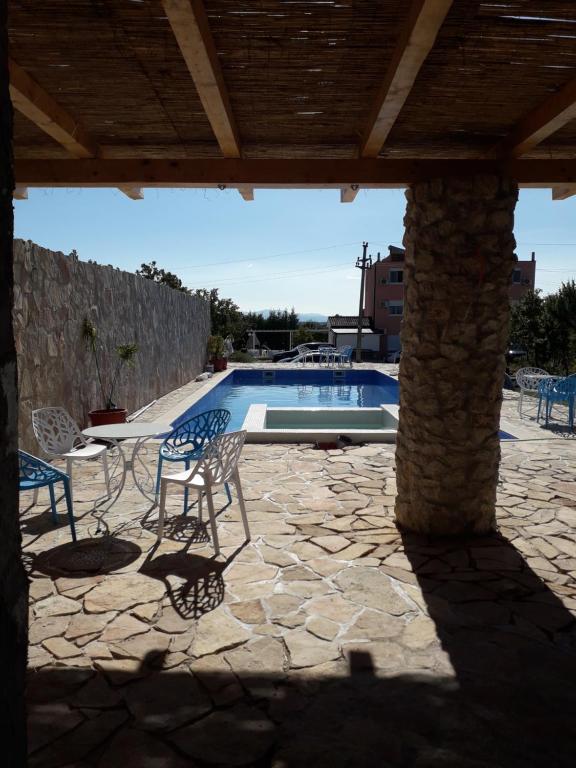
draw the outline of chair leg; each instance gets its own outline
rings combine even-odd
[[[165,514],[165,510],[167,487],[167,481],[162,479],[161,485],[159,507],[159,517],[158,524],[157,541],[160,542],[162,538],[163,532]]]
[[[200,489],[198,492],[198,519],[201,523],[202,522],[203,514],[203,493]]]
[[[73,504],[73,484],[72,475],[73,463],[72,459],[67,459],[66,470],[66,474],[68,475],[69,483],[69,491],[71,502]]]
[[[523,391],[521,388],[518,403],[518,413],[520,418],[522,418],[522,411],[523,395]]]
[[[189,505],[189,490],[188,486],[185,486],[184,491],[184,507],[183,514],[186,515],[188,511]],[[189,471],[190,465],[190,460],[186,458],[185,465],[185,469]]]
[[[36,488],[34,489],[33,498],[33,505],[35,505],[38,503],[39,489],[40,488]]]
[[[66,502],[68,518],[73,542],[76,542],[77,538],[75,528],[75,523],[73,513],[72,503],[69,485],[69,481],[66,479],[63,480],[65,498]]]
[[[161,477],[162,470],[163,458],[161,454],[159,454],[158,461],[157,480],[156,478],[155,496],[157,502],[160,491]]]
[[[225,490],[227,495],[228,503],[231,504],[232,502],[232,498],[229,485],[228,483],[225,483]]]
[[[206,486],[206,494],[209,513],[210,523],[212,535],[212,540],[214,549],[217,556],[220,551],[217,530],[213,498],[212,494],[212,490],[210,486]]]
[[[49,487],[50,501],[51,507],[52,519],[55,526],[58,521],[55,497],[53,484],[50,484]]]
[[[107,491],[108,498],[110,498],[110,480],[108,463],[107,456],[107,451],[102,452],[102,459],[104,472],[105,480]]]
[[[238,498],[246,540],[249,541],[251,537],[250,534],[244,498],[239,474],[237,470],[235,471],[234,481],[238,496]]]

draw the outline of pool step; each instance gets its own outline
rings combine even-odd
[[[263,371],[262,374],[262,381],[267,383],[274,382],[275,380],[275,371]]]

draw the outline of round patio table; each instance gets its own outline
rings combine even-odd
[[[105,425],[87,428],[82,432],[84,436],[94,439],[105,441],[117,448],[123,461],[123,471],[119,489],[116,495],[116,500],[123,490],[128,470],[131,471],[135,485],[143,496],[152,501],[156,501],[155,484],[155,479],[145,463],[141,464],[145,471],[147,488],[138,478],[135,471],[135,463],[142,445],[147,441],[157,436],[163,435],[172,431],[171,424],[156,422],[145,422],[133,421],[125,423]],[[134,440],[131,454],[127,457],[121,446],[121,441]]]

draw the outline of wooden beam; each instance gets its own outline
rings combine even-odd
[[[254,201],[254,188],[250,186],[238,186],[238,190],[242,197],[246,201]]]
[[[204,8],[201,0],[162,0],[162,4],[209,121],[224,156],[231,158],[239,158],[241,154],[239,137],[220,65]]]
[[[142,188],[137,186],[125,185],[118,185],[118,189],[131,199],[134,200],[140,200],[144,199],[144,192]]]
[[[489,157],[507,156],[518,157],[528,152],[540,143],[559,130],[572,120],[576,119],[576,77],[557,92],[551,95],[525,116],[513,129],[510,134],[489,151]]]
[[[88,135],[82,126],[19,66],[11,59],[9,63],[10,81],[10,94],[13,106],[46,133],[67,149],[70,154],[78,158],[86,158],[95,157],[98,153],[98,146]]]
[[[407,19],[399,33],[396,46],[382,84],[371,110],[369,119],[361,142],[360,153],[361,157],[377,157],[383,146],[408,97],[424,61],[435,43],[438,33],[452,5],[453,0],[413,0]]]
[[[354,201],[359,190],[359,184],[353,184],[346,187],[341,188],[340,193],[340,203],[350,203]]]
[[[72,155],[77,158],[94,158],[101,154],[99,146],[89,135],[81,124],[77,121],[59,104],[23,69],[13,61],[9,59],[10,87],[10,94],[13,107],[26,117],[65,148]],[[135,196],[135,190],[120,189],[132,199],[142,199]]]
[[[13,198],[19,200],[28,200],[28,187],[20,185],[16,185],[16,186],[13,192]]]
[[[508,160],[438,160],[366,159],[328,160],[260,159],[172,160],[168,159],[146,160],[85,159],[81,160],[15,160],[16,179],[19,184],[31,187],[111,187],[125,185],[135,187],[192,187],[205,188],[218,186],[276,188],[341,188],[357,184],[363,188],[401,188],[416,182],[441,177],[454,176],[467,177],[477,174],[498,174],[510,177],[523,186],[541,187],[576,185],[576,159]]]
[[[576,186],[565,186],[561,187],[552,187],[552,197],[553,201],[558,201],[567,199],[572,196],[576,195]]]

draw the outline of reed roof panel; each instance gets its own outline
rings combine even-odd
[[[207,0],[204,4],[245,157],[354,157],[410,4],[385,0]],[[220,157],[218,144],[160,0],[42,0],[9,0],[9,32],[12,58],[82,124],[108,157]],[[576,2],[567,0],[458,0],[452,7],[380,154],[384,157],[478,158],[508,133],[523,116],[576,75]],[[18,157],[66,157],[62,147],[19,114],[15,120],[15,152]],[[526,157],[576,157],[576,122],[572,122],[533,150]]]

